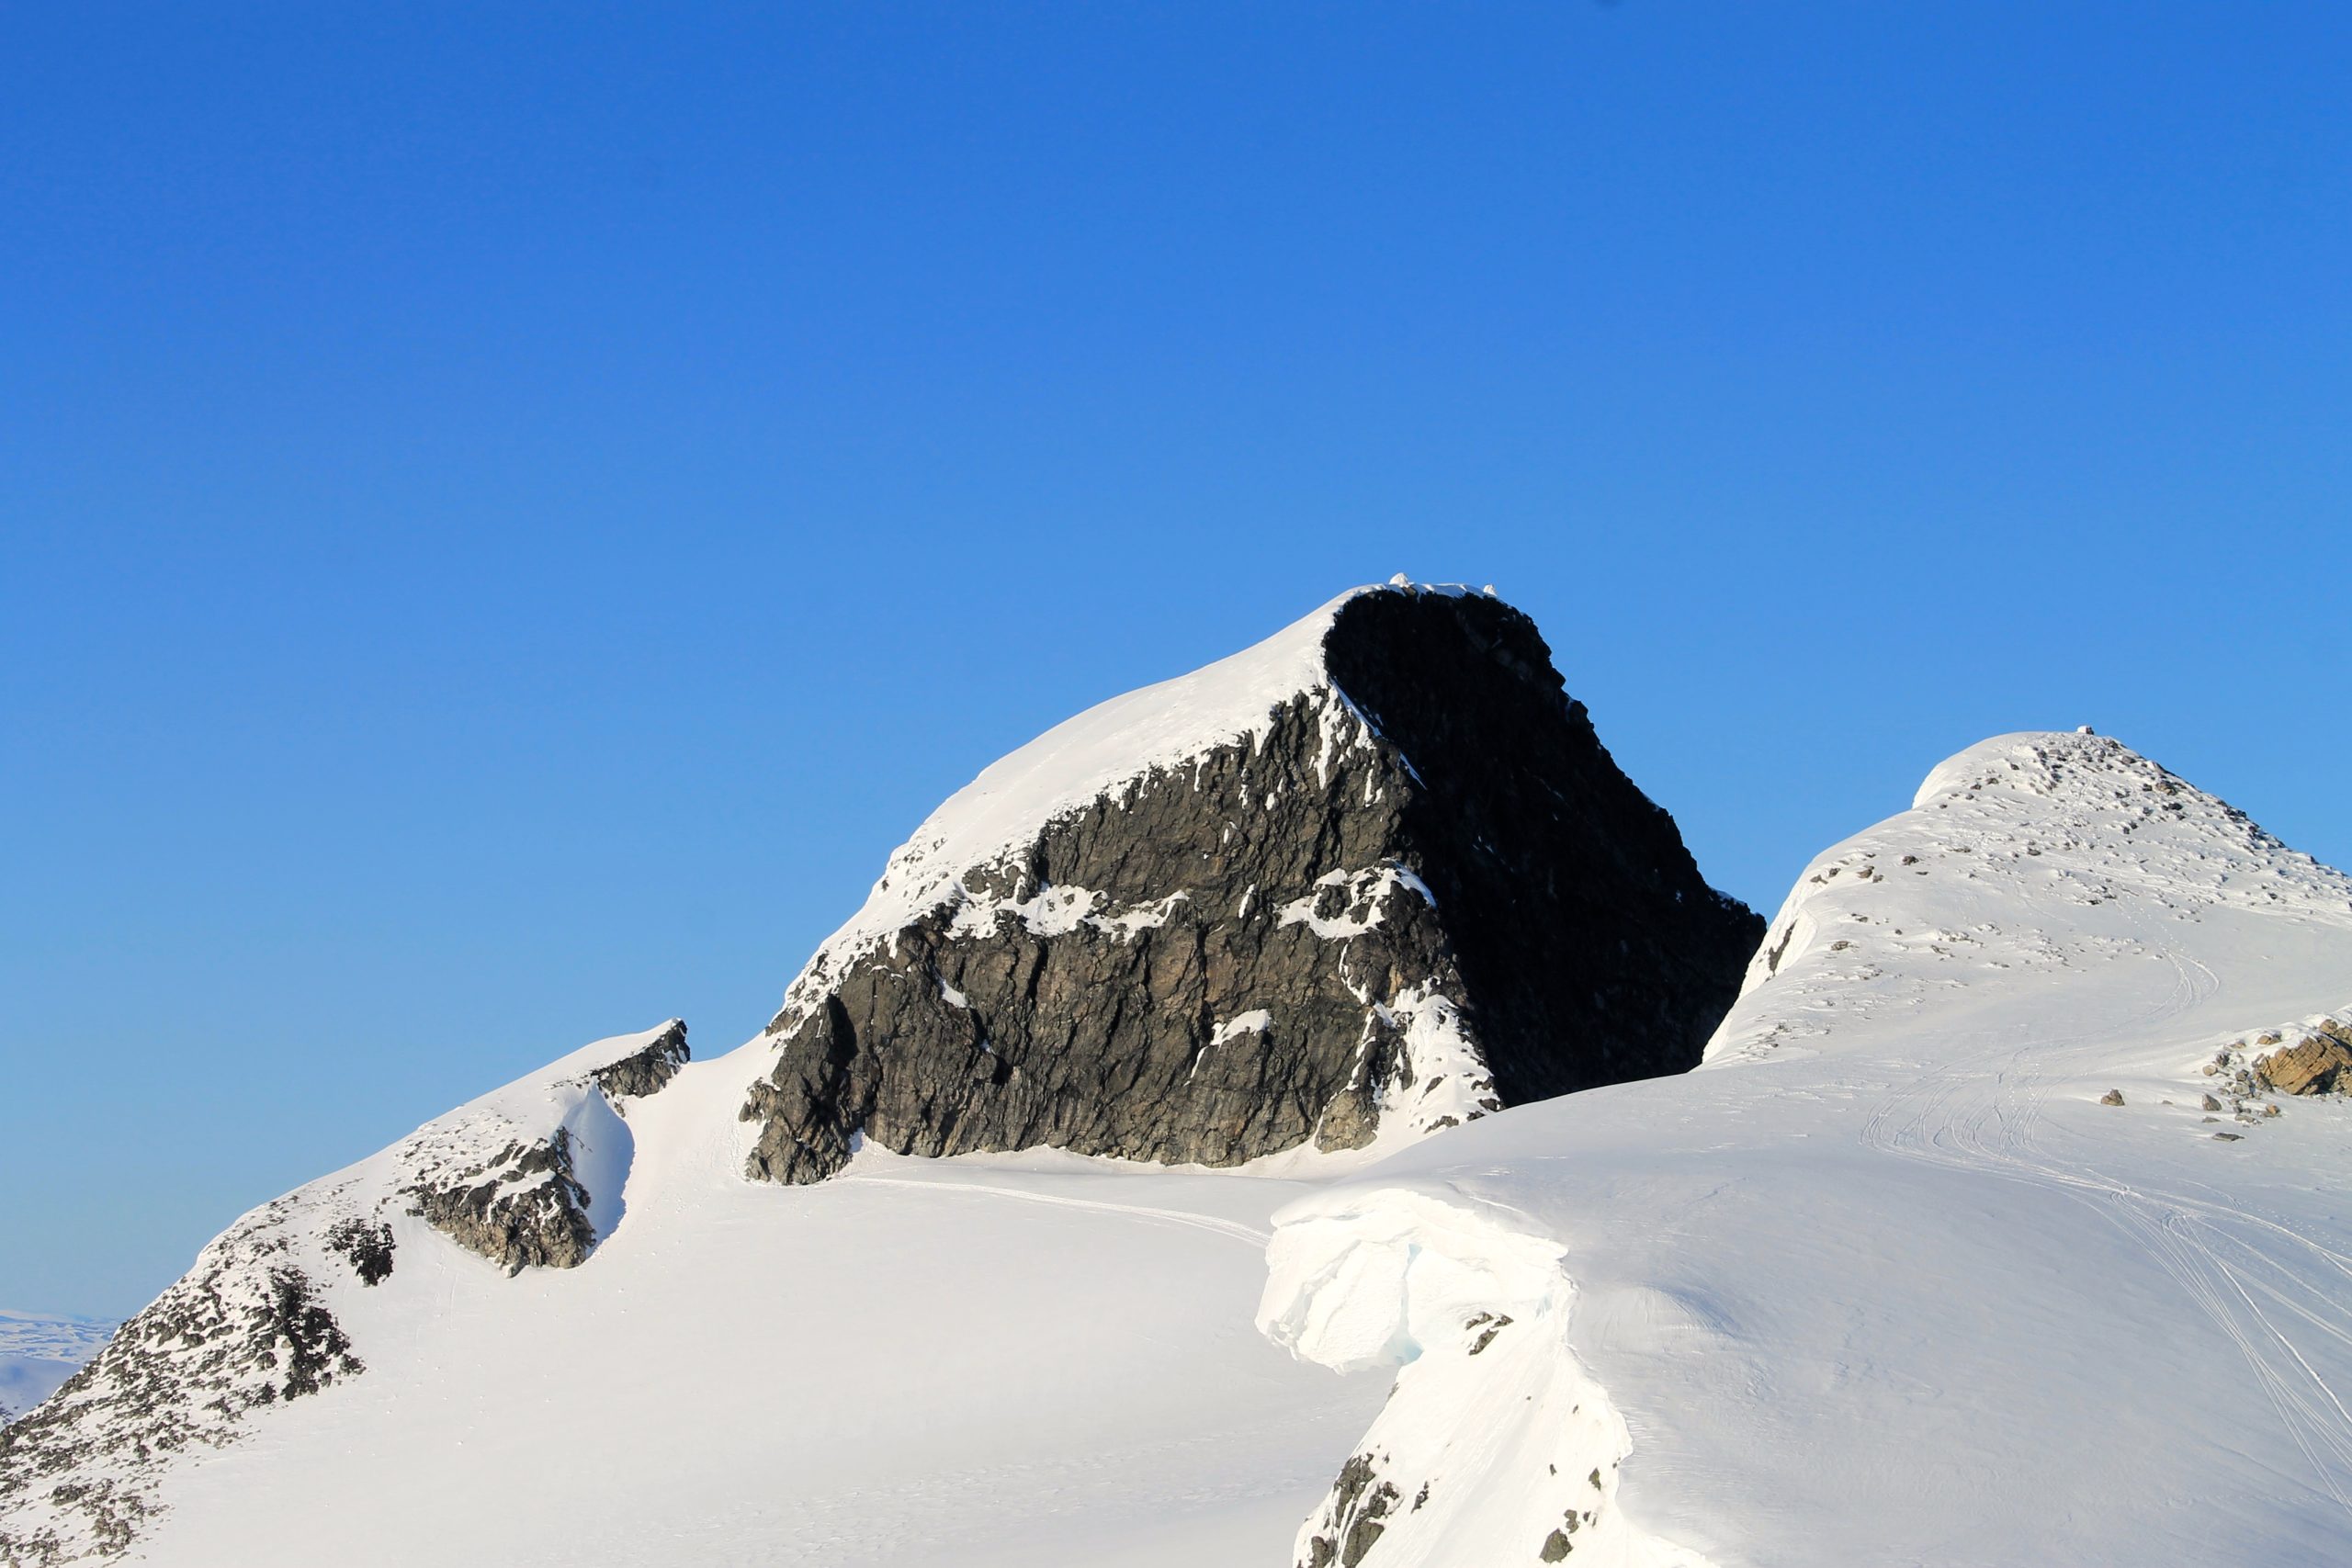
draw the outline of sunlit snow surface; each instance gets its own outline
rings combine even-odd
[[[808,1189],[745,1182],[738,1107],[770,1055],[757,1041],[626,1107],[625,1197],[585,1264],[513,1277],[401,1215],[393,1276],[371,1290],[343,1272],[329,1293],[368,1370],[242,1423],[235,1440],[171,1465],[130,1560],[164,1563],[1246,1565],[1311,1554],[1342,1462],[1368,1454],[1400,1487],[1363,1568],[1531,1564],[1574,1515],[1572,1564],[2338,1563],[2352,1560],[2352,1109],[2340,1100],[2199,1110],[2216,1050],[2352,1004],[2352,886],[2127,750],[2095,737],[2032,735],[1986,742],[1938,769],[1917,807],[1823,854],[1800,881],[1699,1072],[1517,1109],[1353,1164],[1300,1154],[1224,1173],[1155,1170],[1044,1154],[930,1162],[862,1153],[845,1177]],[[535,1126],[571,1103],[519,1084],[477,1106]]]
[[[131,1560],[176,1564],[499,1562],[522,1565],[1116,1564],[1172,1568],[1275,1557],[1384,1391],[1291,1359],[1250,1328],[1270,1212],[1307,1188],[1279,1178],[1139,1170],[1049,1154],[933,1162],[865,1152],[845,1176],[810,1189],[744,1181],[733,1116],[761,1055],[752,1049],[687,1067],[660,1094],[628,1107],[635,1150],[621,1223],[581,1268],[503,1272],[402,1219],[394,1275],[377,1289],[338,1288],[334,1306],[369,1363],[366,1375],[253,1420],[238,1442],[176,1468],[159,1493],[164,1512]]]
[[[2110,740],[2038,733],[1984,743],[1935,771],[1914,808],[1827,852],[1802,877],[1699,1072],[1529,1106],[1442,1135],[1285,1212],[1261,1317],[1276,1337],[1334,1365],[1416,1359],[1368,1444],[1430,1483],[1426,1506],[1391,1519],[1366,1568],[1528,1562],[1566,1507],[1591,1509],[1572,1562],[1744,1563],[2345,1563],[2352,1545],[2352,1107],[2338,1100],[2200,1110],[2216,1049],[2352,1004],[2352,885]],[[1506,1376],[1462,1353],[1458,1323],[1503,1302],[1564,1366]]]

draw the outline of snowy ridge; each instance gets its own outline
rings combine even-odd
[[[153,1521],[159,1472],[171,1456],[235,1442],[252,1411],[313,1396],[367,1371],[364,1347],[346,1326],[399,1272],[405,1255],[455,1242],[512,1273],[528,1263],[576,1263],[617,1223],[631,1145],[616,1100],[664,1081],[684,1053],[683,1027],[674,1021],[657,1029],[600,1041],[435,1120],[388,1149],[245,1213],[204,1248],[189,1271],[119,1329],[91,1363],[32,1414],[7,1427],[0,1465],[0,1562],[42,1563],[119,1552]],[[70,1474],[74,1484],[51,1490],[43,1481]]]
[[[969,918],[959,908],[959,927],[983,931],[1004,909],[1034,921],[1057,908],[1035,909],[998,889],[1025,892],[1001,863],[1057,820],[1087,809],[1156,773],[1175,771],[1213,749],[1261,739],[1280,710],[1296,698],[1307,698],[1321,735],[1323,767],[1348,748],[1369,745],[1374,728],[1328,676],[1322,645],[1342,606],[1364,594],[1396,592],[1468,595],[1466,586],[1411,584],[1400,576],[1386,585],[1353,588],[1261,642],[1193,672],[1114,697],[1065,721],[992,764],[940,806],[892,855],[863,907],[821,945],[792,984],[771,1033],[789,1026],[832,976],[924,914],[945,905],[970,905]],[[1150,911],[1098,911],[1087,889],[1060,889],[1062,918],[1116,923],[1149,919]]]
[[[2303,1021],[2342,1017],[2352,972],[2352,884],[2126,748],[2096,736],[2030,734],[1988,740],[1936,769],[1914,807],[1817,858],[1785,903],[1702,1070],[1517,1108],[1420,1145],[1279,1216],[1261,1325],[1303,1355],[1335,1365],[1404,1362],[1390,1404],[1300,1539],[1306,1565],[1606,1561],[1846,1565],[1866,1562],[2270,1564],[2352,1559],[2351,1224],[2330,1175],[2352,1165],[2352,1105],[2268,1094],[2251,1063]],[[1539,1550],[1510,1498],[1546,1495],[1568,1466],[1537,1449],[1553,1439],[1620,1462],[1609,1507],[1623,1533],[1606,1549],[1594,1521]],[[1487,1476],[1515,1534],[1456,1559],[1426,1543],[1449,1476]],[[1488,1365],[1530,1322],[1545,1324],[1557,1364]],[[1514,1319],[1475,1361],[1466,1351],[1504,1315]]]
[[[1826,1042],[1849,1020],[1928,1006],[1991,969],[2031,967],[2074,970],[2147,951],[2133,935],[2141,917],[2195,924],[2215,910],[2245,910],[2352,931],[2352,879],[2281,843],[2235,809],[2109,738],[2080,733],[2026,733],[1995,738],[1957,754],[1931,772],[1910,809],[1831,848],[1809,865],[1778,913],[1744,981],[1741,998],[1707,1048],[1709,1066],[1758,1058],[1792,1044]]]
[[[1327,1479],[1324,1461],[1373,1417],[1378,1394],[1298,1366],[1245,1327],[1271,1213],[1303,1187],[1273,1174],[1245,1179],[1045,1153],[950,1160],[899,1158],[869,1147],[842,1179],[811,1190],[745,1183],[727,1137],[758,1045],[680,1067],[665,1089],[626,1107],[634,1144],[626,1220],[579,1269],[533,1269],[514,1279],[396,1210],[394,1271],[371,1289],[340,1258],[290,1235],[290,1248],[367,1370],[254,1415],[217,1449],[203,1443],[138,1475],[141,1508],[118,1560],[172,1568],[413,1568],[419,1563],[615,1568],[898,1568],[913,1562],[1015,1568],[1097,1561],[1140,1541],[1162,1562],[1249,1562],[1278,1548]],[[49,1504],[0,1497],[0,1537],[53,1518]],[[73,1472],[74,1483],[113,1484],[130,1466],[101,1458]],[[60,1556],[112,1555],[85,1529]]]

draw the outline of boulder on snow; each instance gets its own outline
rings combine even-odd
[[[2291,1047],[2268,1054],[2256,1062],[2256,1072],[2279,1092],[2297,1095],[2323,1094],[2340,1089],[2352,1089],[2352,1027],[2329,1019],[2321,1025],[2318,1032]]]

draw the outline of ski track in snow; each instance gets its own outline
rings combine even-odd
[[[1255,1248],[1262,1248],[1271,1239],[1272,1231],[1194,1211],[1084,1199],[1030,1189],[961,1181],[950,1182],[852,1173],[838,1179],[840,1185],[893,1187],[994,1197],[1024,1202],[1121,1215],[1140,1221],[1188,1227],[1225,1235]]]
[[[2319,1292],[2262,1250],[2262,1242],[2290,1244],[2352,1283],[2352,1259],[2305,1234],[2233,1204],[2123,1181],[2089,1164],[2052,1155],[2039,1136],[2053,1081],[2075,1078],[2114,1055],[2115,1048],[2215,998],[2222,982],[2201,961],[2165,952],[2176,983],[2162,999],[2105,1035],[2063,1041],[2036,1040],[2011,1049],[1988,1076],[1966,1050],[1879,1101],[1859,1136],[1867,1146],[1890,1155],[2025,1181],[2091,1204],[2140,1243],[2238,1350],[2311,1466],[2315,1482],[2352,1518],[2352,1412],[2255,1294],[2257,1291],[2313,1334],[2352,1345],[2352,1306]]]

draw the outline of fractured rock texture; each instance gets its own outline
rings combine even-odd
[[[2259,1078],[2282,1093],[2300,1096],[2352,1090],[2352,1026],[2331,1019],[2324,1021],[2313,1034],[2261,1058],[2255,1066]]]
[[[515,1274],[527,1267],[574,1268],[586,1259],[599,1237],[589,1212],[592,1196],[579,1179],[571,1134],[561,1125],[542,1135],[503,1138],[490,1153],[465,1157],[493,1129],[487,1118],[451,1128],[428,1127],[410,1141],[407,1162],[415,1175],[404,1190],[413,1212],[464,1247]],[[684,1023],[674,1020],[646,1047],[588,1074],[588,1081],[618,1111],[628,1100],[659,1092],[690,1056]]]
[[[319,1393],[365,1370],[342,1325],[318,1298],[318,1286],[299,1259],[295,1229],[304,1205],[291,1195],[251,1213],[204,1250],[195,1268],[119,1330],[94,1360],[31,1414],[0,1429],[0,1563],[25,1568],[120,1553],[152,1508],[147,1471],[170,1454],[224,1444],[247,1411]]]
[[[617,1102],[632,1098],[644,1098],[659,1092],[691,1057],[684,1021],[673,1019],[651,1042],[639,1051],[594,1071],[591,1077],[606,1096]]]
[[[1323,643],[1329,681],[1274,709],[1261,733],[1148,772],[979,866],[888,940],[819,954],[773,1025],[778,1059],[741,1111],[762,1127],[748,1166],[753,1177],[799,1183],[835,1173],[861,1135],[894,1151],[932,1156],[1045,1145],[1146,1160],[1229,1165],[1312,1141],[1324,1147],[1361,1146],[1393,1118],[1420,1131],[1574,1089],[1687,1069],[1734,997],[1763,922],[1703,884],[1670,818],[1621,773],[1561,683],[1532,621],[1490,597],[1382,590],[1346,602]]]

